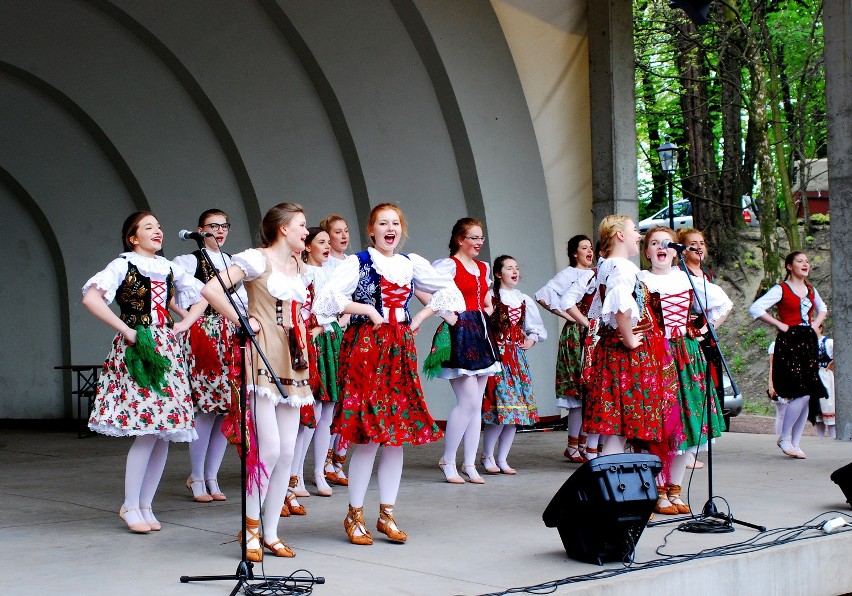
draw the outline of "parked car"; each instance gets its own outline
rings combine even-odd
[[[743,405],[743,399],[741,393],[735,393],[730,379],[727,374],[723,374],[723,385],[724,393],[722,401],[722,406],[725,423],[725,431],[730,427],[730,418],[738,416],[741,413]]]
[[[674,229],[693,227],[692,206],[691,202],[687,200],[678,200],[673,203],[674,225]],[[670,226],[668,205],[650,217],[640,221],[637,226],[639,231],[643,233],[656,226]]]

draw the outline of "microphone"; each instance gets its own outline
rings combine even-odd
[[[181,230],[178,235],[180,240],[184,241],[189,240],[194,240],[204,242],[204,237],[211,237],[214,235],[209,232],[191,232],[187,230]]]
[[[664,239],[661,244],[662,247],[666,249],[672,249],[679,253],[686,251],[698,252],[696,248],[691,246],[688,246],[671,241],[667,239]]]

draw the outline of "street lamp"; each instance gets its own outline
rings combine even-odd
[[[664,144],[658,147],[657,150],[660,161],[661,168],[667,177],[668,189],[668,208],[670,229],[674,229],[673,200],[673,195],[672,178],[677,166],[679,148],[673,143],[669,142],[669,135],[664,135]]]

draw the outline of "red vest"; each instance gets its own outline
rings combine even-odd
[[[465,310],[470,311],[483,310],[485,304],[484,300],[488,290],[486,275],[486,263],[479,261],[474,261],[479,269],[479,277],[475,276],[468,272],[464,265],[455,257],[451,257],[456,265],[456,271],[454,279],[455,283],[463,295],[465,302]]]
[[[789,326],[794,326],[806,323],[810,324],[815,307],[815,295],[813,287],[806,282],[807,292],[807,297],[811,303],[811,307],[808,313],[808,321],[803,321],[801,313],[801,302],[802,298],[795,293],[785,281],[780,284],[782,291],[782,298],[776,305],[779,320],[783,323]]]

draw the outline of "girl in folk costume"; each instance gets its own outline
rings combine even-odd
[[[329,258],[321,265],[329,277],[336,267],[343,263],[346,258],[346,252],[349,247],[350,238],[348,224],[342,216],[336,214],[332,214],[323,219],[319,226],[329,234],[330,250]],[[348,446],[346,442],[341,440],[339,435],[332,434],[330,440],[329,447],[324,466],[324,473],[327,483],[344,486],[348,485],[348,480],[343,469],[345,463]],[[342,329],[338,329],[338,333],[333,337],[334,341],[332,347],[333,352],[339,362],[339,349],[342,336]],[[348,323],[349,315],[345,314],[336,319],[335,325],[344,329]]]
[[[539,341],[546,339],[547,335],[535,302],[517,289],[520,273],[517,262],[506,254],[495,259],[494,266],[493,311],[489,319],[490,328],[497,341],[503,369],[488,380],[482,418],[485,425],[482,461],[483,466],[488,473],[516,474],[515,470],[509,466],[507,459],[518,425],[526,426],[535,424],[539,419],[532,389],[532,380],[525,352]],[[495,462],[494,451],[499,442]]]
[[[150,212],[137,212],[127,218],[121,231],[125,251],[89,280],[82,288],[83,305],[97,318],[117,331],[97,384],[93,408],[88,424],[92,431],[111,436],[132,436],[134,440],[127,457],[125,475],[125,499],[119,514],[132,532],[145,533],[162,529],[152,510],[152,503],[164,469],[170,441],[188,442],[198,438],[193,425],[192,399],[178,334],[185,332],[203,312],[207,304],[199,298],[202,284],[181,267],[156,254],[162,247],[163,234],[157,218]],[[176,292],[194,293],[195,303],[182,321],[175,323],[167,310]],[[121,314],[117,316],[108,305],[115,299]]]
[[[708,249],[703,232],[692,228],[682,228],[677,230],[677,242],[693,249],[684,252],[684,263],[680,266],[685,272],[692,276],[696,286],[701,285],[704,289],[709,284],[715,283],[715,273],[704,264]],[[697,338],[707,364],[707,372],[715,387],[718,395],[723,395],[724,391],[723,375],[724,371],[720,353],[712,337],[706,331]],[[694,309],[690,324],[693,329],[706,329],[704,322]],[[699,469],[704,467],[703,463],[696,459],[692,462],[688,463],[686,467]]]
[[[810,270],[808,258],[803,252],[797,251],[789,254],[785,260],[786,276],[783,282],[774,286],[765,294],[754,302],[749,309],[750,315],[777,328],[772,370],[772,384],[779,398],[787,402],[779,446],[785,454],[793,458],[803,459],[807,456],[798,446],[811,408],[815,414],[819,409],[819,399],[827,395],[819,376],[817,330],[827,314],[827,308],[816,289],[806,281]],[[777,307],[777,318],[766,312],[773,306]]]
[[[834,388],[833,340],[823,335],[823,325],[819,325],[818,334],[818,350],[819,376],[826,390],[826,398],[819,401],[820,411],[816,416],[815,424],[818,436],[832,438],[836,438],[836,426]]]
[[[696,284],[696,293],[692,290],[688,275],[672,264],[676,254],[674,250],[663,248],[663,240],[675,241],[675,232],[668,227],[655,227],[648,232],[644,241],[644,251],[652,269],[639,272],[638,277],[651,292],[659,296],[663,317],[665,334],[677,371],[677,391],[679,408],[672,409],[673,416],[679,412],[680,420],[676,423],[683,428],[684,439],[679,445],[669,470],[657,478],[659,496],[655,511],[666,514],[690,513],[690,509],[680,496],[682,480],[687,466],[694,458],[694,453],[707,448],[708,434],[708,411],[712,427],[712,439],[720,437],[724,426],[722,409],[714,386],[708,377],[706,361],[696,339],[700,332],[691,326],[690,320],[695,300],[700,301],[711,323],[717,327],[731,310],[732,304],[722,289],[714,284]],[[709,395],[709,404],[705,401]]]
[[[314,308],[316,315],[330,317],[342,312],[352,314],[351,321],[344,335],[339,370],[341,407],[331,429],[356,446],[349,465],[349,510],[343,525],[352,544],[372,545],[372,538],[364,522],[363,505],[377,452],[381,449],[378,476],[380,507],[376,529],[395,542],[405,542],[408,536],[397,527],[393,512],[402,472],[404,445],[420,445],[438,440],[442,433],[428,412],[418,376],[414,338],[423,320],[435,313],[453,311],[462,307],[463,301],[450,277],[437,273],[422,257],[395,253],[407,230],[404,214],[395,204],[385,203],[372,208],[366,231],[372,245],[367,250],[347,258],[317,297]],[[433,294],[429,304],[412,318],[407,307],[414,288]]]
[[[337,387],[337,371],[342,333],[334,317],[320,319],[313,311],[313,303],[317,294],[328,281],[328,271],[322,267],[330,256],[329,234],[319,227],[310,227],[305,241],[306,247],[301,259],[306,263],[304,274],[309,296],[302,309],[302,316],[306,323],[310,340],[308,345],[312,386],[315,399],[313,406],[303,406],[302,416],[291,473],[291,479],[285,506],[289,509],[288,513],[299,515],[306,514],[305,508],[299,504],[296,498],[309,496],[303,482],[305,457],[312,441],[314,446],[314,462],[313,483],[317,488],[317,495],[331,497],[332,491],[326,480],[323,467],[330,440],[330,427],[338,394]],[[282,515],[287,515],[282,508]]]
[[[259,236],[261,248],[247,250],[232,256],[233,262],[223,277],[227,285],[243,282],[248,295],[248,321],[273,370],[269,370],[253,349],[246,359],[246,389],[248,396],[248,408],[256,428],[257,458],[261,464],[247,484],[246,513],[246,542],[247,558],[251,561],[262,561],[263,546],[279,557],[292,557],[296,555],[278,536],[278,523],[288,487],[301,406],[313,403],[306,353],[307,332],[299,310],[307,298],[300,260],[293,256],[304,250],[304,240],[307,235],[306,220],[300,204],[282,203],[268,210],[262,221]],[[238,318],[217,280],[212,280],[204,287],[203,294],[216,309],[234,323]],[[277,377],[286,394],[281,394],[272,375]]]
[[[560,335],[556,361],[556,390],[557,406],[567,410],[568,443],[563,455],[573,463],[587,462],[587,453],[595,457],[597,450],[597,435],[593,435],[589,444],[587,434],[582,431],[582,412],[584,391],[582,379],[583,354],[588,332],[588,321],[584,324],[574,319],[567,311],[573,306],[578,306],[585,318],[595,292],[586,293],[586,288],[592,287],[595,273],[592,267],[594,260],[594,252],[591,240],[585,235],[576,235],[569,240],[567,249],[570,266],[562,270],[535,294],[536,301],[550,312],[566,321]]]
[[[675,401],[662,370],[669,362],[663,332],[652,310],[652,296],[643,283],[637,279],[638,269],[628,258],[638,255],[641,236],[632,220],[622,215],[610,215],[603,219],[599,227],[600,251],[604,258],[599,264],[597,274],[598,292],[590,311],[591,317],[599,319],[598,333],[600,338],[592,353],[591,376],[596,382],[590,384],[584,411],[584,430],[607,436],[601,454],[623,453],[627,439],[644,441],[653,453],[665,458],[669,452],[670,430],[663,427],[664,408]]]
[[[478,448],[481,423],[482,402],[488,377],[501,369],[496,347],[487,330],[487,316],[492,313],[491,296],[487,289],[492,285],[488,263],[476,259],[484,243],[483,226],[477,219],[463,217],[454,224],[449,244],[451,257],[435,261],[433,265],[437,271],[452,278],[464,297],[464,311],[449,315],[447,322],[450,326],[450,358],[443,362],[438,376],[449,380],[458,402],[447,418],[444,454],[439,463],[447,482],[462,485],[464,481],[456,471],[456,455],[459,445],[464,442],[462,472],[475,484],[484,484],[484,480],[476,470],[475,461]]]
[[[189,444],[191,471],[186,483],[196,502],[206,503],[214,500],[221,501],[227,499],[219,488],[217,476],[228,442],[222,431],[222,423],[231,401],[231,384],[230,371],[235,348],[235,326],[208,305],[203,315],[190,329],[189,342],[190,383],[195,411],[195,427],[199,438]],[[227,214],[219,209],[210,209],[202,213],[198,220],[197,232],[209,234],[204,240],[204,248],[175,258],[174,262],[193,274],[201,283],[206,283],[216,276],[202,253],[202,249],[207,254],[217,270],[223,271],[231,265],[231,256],[220,249],[228,238],[230,227]],[[178,305],[187,309],[198,296],[196,292],[178,294]],[[239,287],[234,294],[238,303],[245,308],[247,297],[243,288]]]

